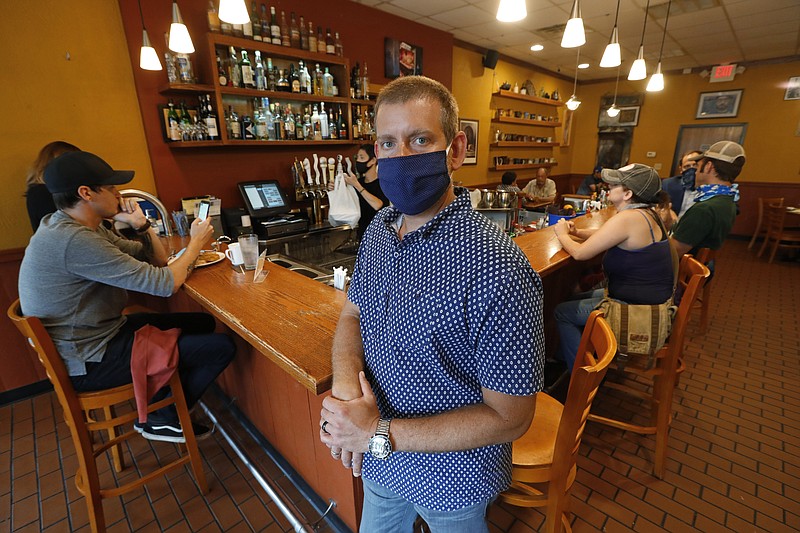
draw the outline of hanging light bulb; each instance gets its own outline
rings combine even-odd
[[[142,44],[140,51],[140,68],[145,70],[158,71],[163,69],[157,53],[151,44],[149,38],[144,22],[141,6],[141,2],[137,0],[143,29]]]
[[[566,107],[571,111],[575,110],[581,105],[581,101],[577,99],[576,94],[578,71],[577,65],[579,64],[580,48],[578,48],[576,60],[576,67],[574,80],[573,91],[572,95],[566,103]]]
[[[654,92],[662,91],[664,88],[664,78],[661,69],[661,61],[667,26],[668,24],[671,5],[671,0],[670,0],[668,6],[661,46],[659,54],[659,58],[656,71],[652,76],[646,88],[647,91]]]
[[[246,5],[244,0],[220,0],[218,15],[221,21],[228,22],[232,24],[244,24],[251,21]]]
[[[574,93],[566,103],[566,107],[570,110],[573,111],[577,109],[580,105],[582,102],[575,97]]]
[[[169,34],[169,49],[177,53],[193,53],[195,49],[187,28],[183,21],[177,2],[173,0],[172,9],[172,21]]]
[[[500,2],[496,16],[496,20],[503,22],[515,22],[525,19],[527,15],[526,4],[526,0],[500,0]]]
[[[614,100],[611,107],[608,108],[606,112],[608,116],[612,118],[618,116],[620,113],[620,109],[616,106],[616,102],[618,90],[618,86],[620,70],[621,67],[618,65],[618,69],[616,79],[614,96]]]
[[[618,0],[617,5],[614,25],[609,43],[606,47],[600,62],[600,67],[607,68],[615,67],[621,65],[621,52],[618,37],[618,17],[620,4],[620,0]]]
[[[568,48],[572,48],[582,46],[586,41],[584,28],[579,5],[579,0],[574,0],[573,7],[562,38],[561,47]]]
[[[637,58],[633,63],[628,76],[628,81],[636,81],[646,78],[646,64],[643,56],[644,52],[643,44],[645,33],[650,0],[647,0],[646,8],[643,27],[639,50]]]

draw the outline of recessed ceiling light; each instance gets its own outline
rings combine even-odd
[[[540,51],[544,49],[544,46],[540,44],[535,44],[530,47],[531,51]]]
[[[580,69],[586,69],[590,67],[589,63],[582,63],[578,65],[579,70]]]

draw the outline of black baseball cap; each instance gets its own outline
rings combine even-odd
[[[52,160],[46,167],[44,171],[44,181],[51,194],[70,192],[74,192],[81,186],[106,185],[119,185],[127,183],[133,179],[134,171],[128,170],[115,170],[97,155],[83,151],[66,152]]]

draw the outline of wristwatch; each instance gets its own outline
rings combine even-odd
[[[392,452],[392,447],[389,435],[390,419],[380,419],[377,426],[375,434],[370,439],[368,447],[370,453],[374,458],[383,460],[388,458]]]

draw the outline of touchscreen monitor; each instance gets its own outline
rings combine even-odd
[[[288,199],[281,188],[277,180],[262,180],[260,181],[242,182],[238,184],[239,189],[245,202],[245,206],[251,217],[258,218],[265,218],[287,213],[290,211],[290,205]]]

